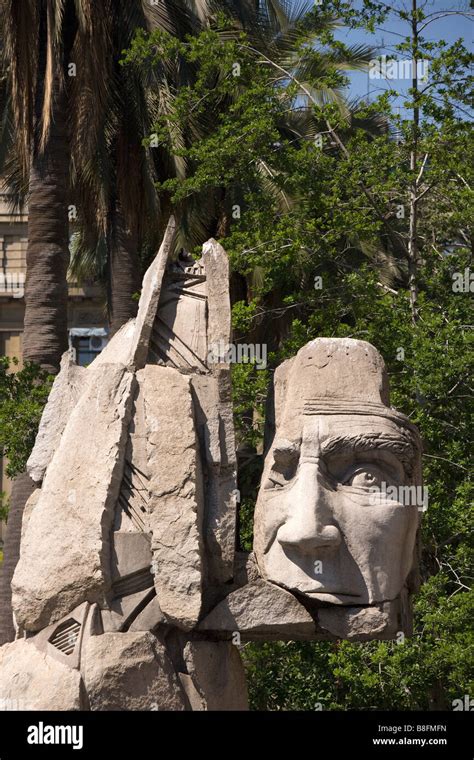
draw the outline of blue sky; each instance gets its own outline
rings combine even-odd
[[[474,8],[469,0],[424,0],[424,15],[436,13],[459,11],[473,14],[467,17],[460,15],[447,15],[432,23],[423,31],[423,38],[432,41],[444,40],[449,44],[462,37],[466,46],[472,48],[474,33]],[[407,55],[398,53],[393,49],[409,32],[408,24],[392,13],[385,23],[376,29],[374,35],[363,30],[344,28],[337,32],[336,37],[347,44],[365,43],[378,49],[378,55],[387,54],[403,59]],[[410,81],[399,79],[370,79],[367,73],[355,72],[350,75],[351,82],[349,92],[351,98],[367,97],[368,92],[371,99],[385,89],[394,89],[400,93],[400,97],[395,101],[395,105],[403,109],[404,96],[411,85]],[[387,5],[408,9],[411,4],[408,0],[395,0]],[[355,0],[353,5],[360,8],[361,2]],[[423,6],[421,0],[418,6]]]

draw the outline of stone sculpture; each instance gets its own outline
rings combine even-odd
[[[368,343],[346,339],[316,339],[278,368],[268,406],[265,465],[255,518],[255,553],[236,552],[237,462],[232,415],[230,367],[211,349],[231,342],[228,258],[214,239],[204,245],[201,259],[170,260],[175,224],[171,218],[156,259],[145,276],[137,318],[125,325],[88,369],[78,368],[65,355],[42,419],[27,471],[38,486],[25,507],[20,558],[12,583],[17,640],[0,648],[0,703],[17,709],[166,710],[247,709],[245,677],[236,641],[392,638],[411,629],[410,595],[416,586],[418,509],[387,497],[382,484],[402,486],[420,485],[420,441],[410,421],[389,407],[386,373],[379,353]]]
[[[255,550],[260,569],[265,578],[307,598],[335,604],[375,605],[398,597],[412,568],[418,521],[417,504],[402,504],[385,495],[389,487],[420,486],[420,449],[416,431],[405,417],[389,408],[387,384],[381,357],[371,345],[361,341],[322,338],[309,343],[292,359],[280,366],[276,373],[277,417],[275,436],[268,454],[255,517]]]

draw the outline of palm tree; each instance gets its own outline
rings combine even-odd
[[[6,76],[4,120],[10,125],[10,136],[15,139],[21,174],[24,184],[28,183],[29,227],[27,254],[27,277],[25,287],[25,326],[23,340],[23,355],[25,359],[38,362],[46,369],[53,372],[58,368],[61,354],[67,346],[67,293],[66,276],[69,258],[68,243],[67,201],[69,185],[66,69],[76,31],[76,22],[72,2],[63,3],[60,16],[62,39],[58,40],[57,17],[53,15],[51,4],[44,2],[29,2],[20,4],[3,0],[0,8],[3,31],[2,50],[2,73]]]
[[[71,202],[71,177],[75,174],[74,158],[80,152],[86,162],[94,154],[103,137],[104,112],[113,107],[114,99],[118,97],[121,82],[117,78],[117,62],[123,46],[130,42],[137,26],[147,29],[159,26],[173,32],[181,25],[189,31],[194,23],[184,0],[154,6],[139,0],[115,2],[111,0],[27,0],[19,4],[13,0],[0,0],[0,26],[3,30],[1,71],[3,76],[2,122],[17,164],[8,155],[6,165],[0,167],[20,192],[27,190],[29,212],[23,353],[24,359],[34,361],[53,373],[58,370],[61,356],[67,347],[67,274],[69,263],[69,240],[68,207]]]

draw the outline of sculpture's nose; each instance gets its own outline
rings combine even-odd
[[[311,554],[317,549],[323,547],[337,547],[341,541],[341,535],[339,530],[333,522],[329,487],[325,480],[322,470],[323,465],[318,458],[312,461],[301,462],[298,474],[298,482],[292,492],[289,518],[277,533],[277,539],[281,545],[293,548],[304,554]]]

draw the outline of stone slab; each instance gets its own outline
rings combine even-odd
[[[175,369],[148,364],[139,376],[144,390],[148,458],[150,502],[149,522],[152,533],[153,569],[156,590],[160,606],[168,620],[184,630],[193,627],[199,618],[202,601],[203,565],[202,541],[203,495],[202,473],[197,441],[189,377],[182,375]]]
[[[18,624],[26,630],[37,631],[59,619],[84,601],[103,603],[110,588],[110,531],[122,475],[124,452],[132,401],[133,374],[120,365],[108,365],[98,370],[70,416],[59,445],[49,466],[37,504],[31,514],[22,544],[20,557],[12,583],[14,613]]]
[[[90,638],[85,648],[84,656],[83,675],[91,710],[103,711],[107,710],[130,711],[142,710],[173,711],[186,709],[186,700],[178,679],[163,643],[152,634],[143,632],[128,632],[124,633],[108,633]]]

